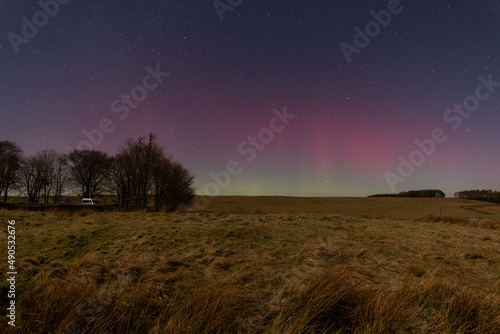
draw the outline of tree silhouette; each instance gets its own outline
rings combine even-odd
[[[94,150],[73,150],[68,156],[69,173],[71,177],[71,182],[80,192],[84,197],[91,198],[101,194],[106,189],[107,183],[109,180],[111,165],[111,160],[106,153]]]
[[[6,141],[0,141],[0,195],[3,191],[3,201],[6,202],[9,190],[10,190],[15,186],[18,181],[18,172],[22,158],[22,149],[15,143],[8,140]]]
[[[148,139],[141,137],[137,139],[128,139],[113,159],[111,177],[114,189],[117,194],[120,208],[147,208],[149,195],[154,197],[154,206],[156,210],[164,209],[168,211],[174,210],[181,204],[190,203],[194,197],[194,191],[192,187],[193,176],[170,156],[166,156],[157,142],[155,134],[150,134]]]

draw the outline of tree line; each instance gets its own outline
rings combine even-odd
[[[30,156],[24,156],[21,147],[11,141],[0,141],[0,194],[3,194],[3,202],[7,201],[8,193],[13,190],[25,192],[31,202],[42,200],[47,204],[51,197],[56,204],[62,199],[63,192],[75,192],[84,197],[90,198],[105,194],[117,194],[119,208],[146,208],[151,198],[155,209],[172,211],[185,204],[190,204],[194,198],[195,191],[192,185],[194,176],[170,155],[165,154],[164,149],[160,147],[154,134],[150,134],[147,138],[127,139],[115,156],[96,150],[74,150],[66,154],[59,153],[52,149],[40,151]]]
[[[455,193],[454,196],[458,198],[467,199],[477,200],[496,203],[500,203],[500,193],[499,191],[487,190],[468,190],[464,191],[460,191]]]
[[[427,189],[423,190],[416,190],[406,191],[395,194],[378,194],[367,196],[370,197],[406,197],[427,198],[443,198],[445,197],[445,193],[443,191],[435,189]]]

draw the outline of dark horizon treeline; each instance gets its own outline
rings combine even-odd
[[[487,190],[468,190],[466,191],[460,191],[455,193],[454,196],[458,198],[476,200],[496,203],[500,203],[500,193],[499,191]]]
[[[395,194],[378,194],[367,196],[370,197],[407,197],[428,198],[443,198],[445,197],[445,193],[443,191],[435,189],[427,189],[423,190],[415,190],[402,192]]]
[[[0,141],[0,194],[3,194],[3,202],[7,201],[9,191],[16,190],[27,194],[32,203],[42,198],[45,204],[52,198],[56,204],[62,199],[63,192],[76,191],[79,195],[90,198],[105,194],[117,194],[119,208],[147,208],[148,198],[152,198],[154,209],[172,211],[184,204],[189,204],[193,201],[195,192],[192,186],[194,176],[170,155],[166,155],[157,142],[155,134],[150,134],[148,138],[128,139],[115,156],[96,150],[75,150],[65,154],[59,153],[52,149],[40,151],[30,156],[23,156],[22,148],[12,141]]]
[[[483,201],[495,203],[500,203],[500,192],[491,190],[466,190],[453,193],[455,198],[467,199]],[[370,197],[409,197],[432,198],[445,198],[445,193],[440,190],[414,190],[412,191],[401,192],[396,194],[378,194],[367,196]]]

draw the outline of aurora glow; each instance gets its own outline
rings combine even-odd
[[[196,174],[195,185],[200,191],[211,180],[209,173],[224,170],[229,160],[240,161],[242,169],[219,194],[314,196],[362,196],[390,191],[383,173],[398,169],[398,155],[406,156],[416,148],[413,140],[429,138],[433,129],[446,126],[442,113],[474,92],[480,76],[500,81],[500,4],[496,1],[449,2],[401,1],[402,11],[348,63],[339,45],[343,42],[353,44],[354,27],[362,28],[374,17],[369,13],[389,7],[386,1],[243,1],[221,21],[210,0],[188,1],[153,1],[125,3],[117,1],[71,1],[58,7],[58,12],[26,43],[19,44],[17,54],[7,36],[12,32],[21,35],[25,16],[30,22],[41,8],[37,1],[1,1],[0,6],[0,140],[10,139],[19,143],[28,155],[47,147],[63,151],[86,139],[82,132],[98,128],[102,119],[109,119],[115,127],[94,148],[114,154],[127,137],[157,133],[162,146]],[[397,191],[438,187],[451,196],[455,191],[474,188],[500,190],[498,143],[500,139],[500,87],[455,131],[447,130],[448,139],[403,183],[396,186]],[[296,116],[250,163],[237,151],[240,143],[268,126],[274,110],[284,108]],[[111,108],[114,101],[143,83],[148,67],[154,69],[157,65],[170,74],[123,118]]]

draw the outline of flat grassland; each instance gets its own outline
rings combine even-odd
[[[370,198],[348,197],[312,197],[304,198],[300,197],[258,196],[226,196],[208,197],[204,201],[200,200],[200,203],[207,203],[204,211],[251,213],[257,212],[274,213],[322,213],[350,215],[384,215],[399,216],[432,215],[471,217],[495,217],[500,218],[500,205],[491,203],[460,199],[440,198],[384,198],[378,197]]]
[[[452,199],[242,197],[212,197],[204,212],[180,213],[94,211],[88,208],[74,211],[51,209],[41,212],[0,209],[2,254],[7,254],[7,220],[16,220],[16,328],[8,327],[6,317],[2,316],[0,332],[17,333],[385,333],[500,333],[500,206],[481,202]],[[2,255],[1,309],[5,312],[7,305],[7,257]]]

